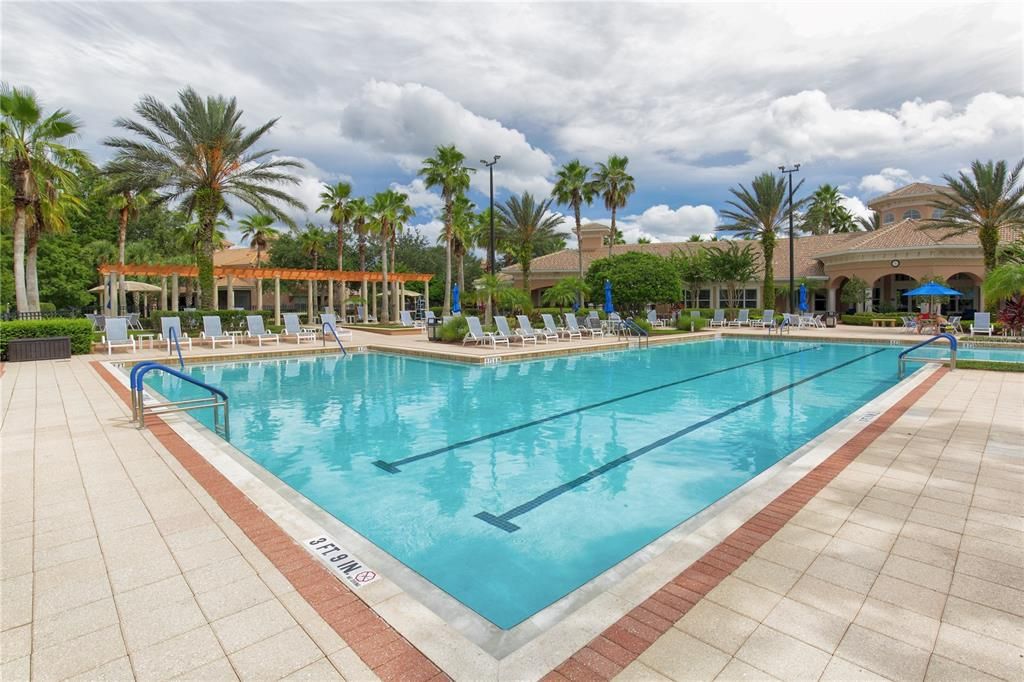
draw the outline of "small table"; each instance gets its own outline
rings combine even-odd
[[[139,340],[139,345],[141,349],[142,345],[142,341],[149,340],[149,348],[153,349],[154,347],[156,335],[155,333],[140,333],[138,334],[134,334],[134,337]]]
[[[895,327],[898,320],[891,318],[873,318],[872,321],[872,327]]]

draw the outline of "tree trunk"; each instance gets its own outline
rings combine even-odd
[[[201,293],[201,306],[203,310],[213,310],[215,306],[214,299],[215,294],[213,257],[214,253],[214,235],[216,219],[220,211],[219,198],[211,195],[199,196],[200,218],[200,225],[199,246],[196,257],[197,262],[199,286]]]
[[[612,249],[616,241],[617,230],[616,229],[616,208],[617,207],[613,206],[611,216],[611,226],[609,238],[609,258],[612,254]]]
[[[127,294],[125,278],[123,267],[126,262],[126,244],[127,226],[129,218],[129,208],[128,204],[131,200],[131,193],[125,192],[122,197],[127,204],[119,210],[118,258],[119,265],[121,269],[118,274],[118,308],[121,315],[127,315]]]
[[[978,233],[980,242],[983,252],[985,271],[986,276],[997,267],[997,260],[999,237],[999,231],[995,226],[981,226]]]
[[[390,322],[389,310],[388,273],[388,240],[386,232],[386,226],[383,226],[381,238],[382,250],[382,276],[383,280],[382,293],[382,299],[381,322]]]
[[[445,208],[445,239],[446,243],[445,248],[446,263],[445,278],[445,288],[442,315],[451,315],[450,311],[452,298],[452,214],[453,208],[451,200],[446,197]]]
[[[26,163],[24,168],[11,169],[15,186],[13,200],[14,210],[13,233],[13,260],[16,307],[19,312],[29,312],[30,310],[26,287],[25,259],[27,220],[27,212],[29,204],[29,170]]]
[[[573,205],[576,228],[578,259],[578,275],[581,280],[584,278],[582,249],[581,242],[581,225],[580,204],[578,200],[574,200]],[[582,308],[583,302],[583,296],[582,292],[577,292],[576,297],[578,306]]]
[[[339,272],[344,270],[343,258],[344,236],[344,223],[339,222],[337,225],[337,268]],[[346,287],[344,281],[339,280],[336,284],[337,286],[337,297],[339,301],[341,314],[343,319],[346,312]]]
[[[465,254],[462,252],[460,252],[458,258],[458,283],[461,291],[465,291],[465,281],[464,262],[464,258]]]
[[[29,310],[34,311],[40,311],[40,303],[37,266],[38,258],[38,246],[40,235],[40,231],[38,227],[28,230],[25,269],[27,296]]]
[[[764,262],[763,301],[763,307],[774,308],[775,300],[773,257],[775,244],[774,233],[766,233],[762,238],[762,247]]]

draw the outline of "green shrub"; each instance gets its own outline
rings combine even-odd
[[[40,312],[47,313],[53,313],[57,311],[56,305],[50,302],[40,302],[39,306]]]
[[[202,317],[215,315],[221,318],[222,327],[224,331],[242,330],[246,328],[246,316],[258,314],[263,316],[265,324],[273,318],[273,313],[269,311],[258,311],[260,312],[229,310],[205,311],[173,311],[161,310],[152,312],[149,318],[149,324],[152,329],[159,331],[161,327],[160,318],[165,317],[180,317],[183,331],[194,330],[202,330]],[[303,321],[306,315],[302,315]]]
[[[676,329],[683,330],[689,330],[692,322],[693,327],[693,331],[699,331],[706,327],[710,319],[704,317],[698,318],[692,318],[687,314],[678,316],[675,325]]]
[[[855,314],[845,314],[841,316],[842,323],[853,326],[872,326],[872,320],[877,319],[898,319],[907,313],[857,313]]]
[[[465,317],[460,316],[456,316],[441,326],[438,332],[439,338],[445,342],[461,342],[469,331],[468,324]]]
[[[12,339],[58,337],[70,336],[72,353],[77,354],[89,354],[92,349],[92,323],[86,319],[69,319],[53,318],[41,320],[27,320],[0,322],[0,354],[6,359],[6,352],[7,342]]]

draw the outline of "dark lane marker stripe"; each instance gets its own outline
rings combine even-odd
[[[609,399],[562,412],[452,444],[430,451],[390,462],[378,460],[373,464],[389,473],[398,474],[402,465],[443,454],[462,447],[494,438],[560,418],[620,401],[727,372],[808,351],[821,349],[821,345],[810,347],[775,355],[709,372]]]
[[[622,465],[698,429],[773,396],[870,357],[889,350],[884,348],[850,360],[746,401],[651,443],[588,472],[500,515],[495,515],[485,511],[475,514],[477,518],[508,532],[513,532],[521,528],[509,520],[532,510],[541,505]]]

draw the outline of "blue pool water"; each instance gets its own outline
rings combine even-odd
[[[1024,349],[984,348],[970,347],[961,341],[957,353],[958,360],[998,361],[1003,362],[1024,363]],[[912,355],[916,357],[943,358],[948,358],[950,352],[947,345],[943,344],[939,346],[929,346],[913,351]]]
[[[230,395],[232,443],[276,476],[465,605],[502,628],[510,628],[611,567],[763,471],[897,382],[897,347],[726,339],[482,367],[371,353],[190,367],[191,374],[223,389]],[[193,387],[165,374],[149,373],[146,383],[170,399],[198,395]]]

